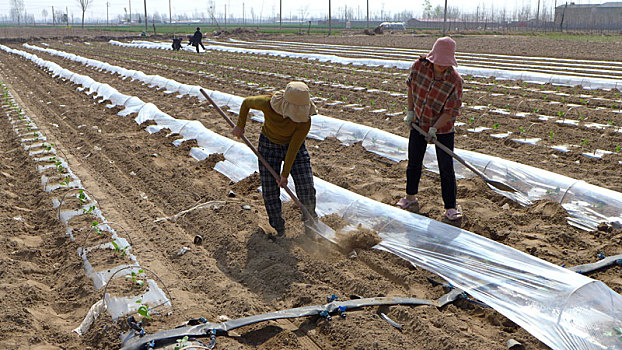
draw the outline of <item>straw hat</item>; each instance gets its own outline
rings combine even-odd
[[[426,58],[431,62],[437,65],[442,66],[458,66],[455,58],[455,54],[456,44],[454,40],[449,37],[443,37],[436,40],[431,51],[429,53]]]
[[[310,99],[308,86],[302,82],[289,82],[283,92],[278,92],[273,95],[270,101],[270,104],[274,111],[283,116],[290,118],[293,122],[303,123],[308,121],[311,115],[317,114],[317,109],[314,103]]]

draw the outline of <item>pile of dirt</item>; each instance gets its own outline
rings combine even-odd
[[[376,231],[362,227],[360,223],[356,229],[357,230],[346,231],[342,230],[338,230],[336,234],[338,238],[336,238],[338,245],[344,249],[345,251],[349,252],[355,249],[369,249],[378,244],[381,240]]]
[[[529,208],[528,213],[534,216],[539,219],[542,219],[546,222],[553,222],[559,224],[564,224],[566,220],[569,215],[566,210],[562,207],[560,203],[550,200],[540,200],[542,201],[537,201]]]
[[[215,164],[221,161],[225,161],[224,155],[220,153],[215,153],[213,154],[212,154],[202,161],[199,162],[199,165],[197,165],[197,169],[208,169],[210,170],[214,168]]]

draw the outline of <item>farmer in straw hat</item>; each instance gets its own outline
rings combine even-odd
[[[259,139],[258,151],[275,171],[281,175],[278,183],[263,164],[259,161],[259,170],[263,197],[270,224],[277,232],[277,237],[283,236],[285,232],[285,222],[282,216],[280,193],[280,188],[288,185],[288,177],[291,173],[294,182],[297,196],[312,216],[316,216],[315,212],[316,200],[310,157],[304,142],[311,125],[310,115],[317,114],[317,108],[310,99],[308,86],[302,82],[289,82],[283,92],[278,92],[272,95],[253,96],[245,98],[241,106],[237,124],[232,131],[233,135],[241,138],[244,132],[249,110],[254,109],[262,111],[264,115],[264,122]]]
[[[434,138],[450,149],[454,150],[454,125],[456,118],[460,113],[460,108],[462,104],[462,79],[458,72],[453,68],[457,66],[455,55],[456,42],[449,37],[442,37],[435,41],[432,49],[427,56],[421,56],[412,66],[407,80],[408,92],[408,102],[407,115],[403,120],[409,125],[415,123],[430,135],[427,139],[412,127],[409,136],[406,196],[400,199],[396,205],[402,208],[417,211],[418,205],[417,194],[422,171],[422,164],[427,145]],[[452,157],[436,146],[436,153],[441,180],[442,197],[445,209],[444,216],[452,222],[462,218],[461,208],[456,205],[457,187]]]

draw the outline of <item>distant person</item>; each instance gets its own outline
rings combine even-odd
[[[395,204],[401,208],[418,211],[418,201],[416,197],[422,172],[422,164],[428,142],[434,138],[450,149],[454,150],[454,125],[456,118],[460,113],[460,108],[462,104],[462,90],[463,80],[459,74],[454,68],[457,64],[455,57],[456,42],[448,36],[437,39],[427,56],[423,55],[412,65],[407,81],[408,95],[407,116],[403,119],[409,126],[414,123],[429,134],[427,138],[411,127],[409,136],[406,195]],[[442,196],[445,210],[444,217],[452,222],[462,218],[461,208],[456,205],[457,187],[452,157],[436,146],[436,153],[441,180]]]
[[[314,187],[313,174],[310,161],[310,157],[305,145],[305,139],[310,129],[311,123],[311,115],[318,113],[316,107],[310,99],[308,86],[302,82],[289,82],[283,92],[278,92],[272,95],[251,96],[244,99],[240,109],[238,121],[232,132],[235,137],[243,137],[249,109],[254,109],[262,111],[264,115],[264,121],[259,139],[258,151],[281,178],[278,182],[260,160],[259,171],[263,197],[270,224],[277,232],[277,237],[285,236],[285,221],[282,216],[282,204],[280,198],[280,187],[286,187],[290,173],[294,181],[296,193],[299,199],[313,217],[317,217],[315,213],[316,201],[316,191]]]
[[[197,54],[199,51],[199,44],[205,51],[205,48],[202,43],[202,38],[203,36],[201,32],[199,27],[197,27],[195,32],[193,36],[192,43],[196,48]]]
[[[174,51],[178,51],[180,50],[182,41],[181,38],[173,38],[172,48]]]

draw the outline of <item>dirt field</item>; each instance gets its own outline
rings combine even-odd
[[[286,203],[287,237],[273,242],[255,175],[235,184],[213,169],[215,157],[198,163],[188,155],[192,141],[175,148],[165,131],[150,135],[130,117],[117,117],[118,108],[108,109],[69,83],[54,78],[29,61],[0,52],[0,77],[28,116],[35,120],[41,131],[69,161],[69,165],[118,231],[130,232],[134,255],[164,281],[172,296],[173,310],[164,309],[143,326],[150,334],[202,316],[216,323],[221,315],[235,318],[300,306],[326,303],[326,296],[406,296],[435,299],[446,293],[441,286],[433,286],[426,278],[440,278],[385,252],[357,248],[355,259],[349,252],[305,242],[299,211]],[[50,201],[60,193],[44,193],[36,166],[23,149],[6,118],[0,118],[0,189],[2,196],[0,224],[5,234],[0,236],[0,348],[13,348],[27,344],[33,349],[118,349],[125,322],[114,323],[105,313],[83,338],[71,333],[102,294],[84,273],[77,251],[78,243],[67,239]],[[547,349],[545,345],[496,311],[462,300],[443,308],[398,306],[350,311],[345,319],[304,318],[256,324],[217,338],[217,349],[505,349],[508,339],[518,339],[527,349]],[[45,39],[49,47],[186,83],[241,96],[261,94],[261,86],[283,87],[289,80],[264,74],[278,69],[281,74],[323,80],[345,80],[354,85],[392,91],[403,91],[403,70],[371,68],[369,73],[353,75],[346,66],[324,67],[315,62],[226,53],[195,53],[122,48],[89,38],[91,46],[80,40],[55,40]],[[457,131],[456,147],[510,159],[622,192],[620,153],[609,154],[598,160],[580,154],[622,145],[622,134],[544,121],[532,115],[521,118],[464,108]],[[600,251],[607,256],[619,254],[622,230],[584,232],[567,224],[565,211],[557,203],[543,201],[525,209],[492,192],[477,178],[458,182],[458,200],[467,215],[461,227],[553,263],[568,266],[597,261]],[[477,105],[557,116],[567,103],[583,104],[572,111],[592,122],[622,124],[619,115],[620,91],[596,91],[470,78],[465,82],[467,106]],[[406,162],[394,163],[366,151],[359,143],[347,148],[334,139],[306,142],[316,176],[372,199],[391,204],[404,195]],[[228,125],[214,111],[195,99],[179,98],[134,82],[38,51],[36,55],[158,106],[161,110],[179,119],[196,119],[215,132],[230,137]],[[315,95],[329,99],[318,105],[321,113],[406,136],[407,132],[399,116],[389,117],[372,109],[401,110],[406,100],[386,94],[368,94],[320,85],[310,87]],[[580,58],[607,57],[612,46],[516,37],[460,37],[460,51]],[[283,40],[423,48],[432,46],[434,38],[399,38],[395,36],[307,37],[278,37]],[[420,214],[439,220],[443,212],[438,175],[426,172],[420,187]],[[562,144],[582,145],[565,153],[545,147],[489,137],[496,132],[511,132],[521,137],[541,137],[545,145]],[[153,221],[213,199],[227,202],[222,208],[193,211],[174,223]],[[593,274],[617,292],[622,291],[619,266]],[[246,133],[256,144],[261,125],[249,121]],[[367,106],[362,112],[330,104],[335,100]],[[379,311],[405,326],[400,331],[378,317]],[[492,128],[480,133],[466,131],[478,125]],[[551,94],[541,99],[546,90],[568,93],[567,97]],[[586,105],[582,94],[601,97]],[[5,41],[5,45],[29,52],[18,43]],[[203,236],[203,245],[192,244],[196,234]],[[191,250],[180,257],[176,253],[184,246]]]

